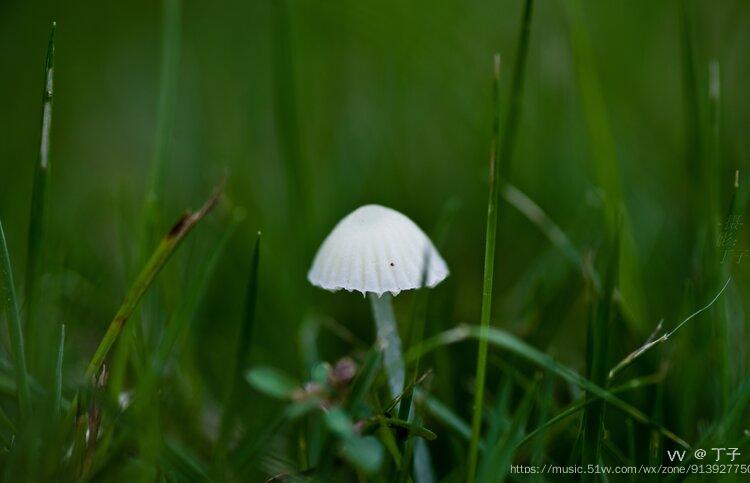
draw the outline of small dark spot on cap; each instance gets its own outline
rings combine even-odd
[[[390,262],[390,266],[393,267],[395,266],[394,262]]]

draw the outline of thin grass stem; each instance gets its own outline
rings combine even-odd
[[[55,369],[54,386],[54,393],[53,408],[57,418],[61,414],[62,408],[62,397],[63,375],[63,369],[64,351],[66,326],[62,323],[60,330],[60,334],[57,355]]]
[[[4,306],[15,364],[14,370],[16,383],[18,390],[18,401],[20,413],[24,419],[31,415],[31,400],[22,330],[18,308],[10,258],[3,227],[0,220],[0,269],[2,273],[2,301]]]
[[[490,185],[488,202],[482,300],[480,320],[480,326],[482,330],[489,328],[490,324],[494,274],[494,264],[496,245],[497,223],[498,218],[497,211],[499,192],[500,163],[498,145],[500,133],[499,106],[500,57],[497,53],[494,58],[493,109],[494,126],[493,133],[492,151],[490,163]],[[488,347],[487,338],[480,338],[478,348],[476,374],[474,386],[474,399],[472,421],[472,436],[469,449],[467,468],[467,481],[471,483],[475,481],[482,418]]]

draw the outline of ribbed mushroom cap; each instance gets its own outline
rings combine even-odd
[[[427,236],[412,220],[395,210],[378,205],[366,205],[355,210],[339,222],[322,244],[315,257],[307,278],[312,284],[331,291],[344,290],[381,295],[387,291],[395,295],[402,291],[422,287],[423,267],[427,260],[426,286],[434,287],[449,275],[448,267]]]

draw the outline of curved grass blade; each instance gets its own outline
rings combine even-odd
[[[602,286],[597,273],[592,270],[588,270],[581,254],[564,232],[535,202],[522,191],[510,183],[506,183],[502,188],[502,195],[504,199],[540,229],[540,230],[571,264],[580,270],[584,277],[592,282],[598,292]]]
[[[2,273],[2,290],[0,299],[4,305],[7,323],[15,362],[14,369],[16,385],[18,389],[18,402],[21,415],[25,418],[31,415],[31,400],[26,362],[26,358],[23,339],[23,335],[18,308],[10,258],[2,223],[0,220],[0,269]]]
[[[172,227],[159,244],[131,287],[87,367],[85,375],[89,380],[98,373],[109,351],[116,340],[141,299],[151,285],[155,278],[188,233],[214,208],[221,194],[224,185],[220,185],[198,211],[184,214]]]
[[[451,429],[468,442],[471,437],[471,426],[448,407],[436,398],[428,393],[418,389],[417,388],[416,393],[417,400],[423,403],[425,408],[435,419]],[[485,446],[480,441],[480,450]]]
[[[392,428],[399,428],[405,431],[403,439],[413,436],[417,436],[429,441],[435,440],[438,436],[433,432],[417,424],[401,419],[378,415],[371,418],[369,422],[370,426],[374,426],[378,424],[383,424],[387,427]]]
[[[540,435],[559,422],[577,413],[596,400],[591,398],[573,403],[529,433],[518,443],[517,448]],[[664,378],[664,374],[655,374],[655,375],[634,379],[609,390],[610,394],[616,394],[637,389],[644,386],[661,382]]]
[[[590,283],[597,293],[601,293],[602,287],[600,276],[596,270],[590,263],[586,263],[580,252],[570,240],[565,233],[544,211],[541,207],[522,191],[508,182],[502,189],[502,194],[505,200],[515,208],[537,227],[548,239],[554,247],[558,249],[569,263],[578,269],[584,279]],[[626,318],[633,326],[639,326],[635,320],[636,316],[633,309],[624,298],[620,290],[615,288],[615,300]]]
[[[681,446],[689,449],[690,445],[683,439],[673,432],[654,421],[638,409],[582,376],[572,369],[558,362],[552,357],[527,344],[508,332],[494,328],[482,328],[477,326],[461,325],[453,329],[446,331],[431,338],[407,354],[407,360],[411,360],[419,350],[424,354],[444,346],[471,339],[483,338],[493,345],[511,352],[532,363],[545,369],[563,379],[593,394],[614,407],[628,415],[635,421],[657,430],[663,435]]]

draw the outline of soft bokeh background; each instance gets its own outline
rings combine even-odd
[[[164,231],[186,206],[196,208],[228,170],[227,203],[195,231],[160,281],[165,314],[180,292],[163,286],[190,277],[190,268],[227,222],[227,204],[243,206],[248,215],[221,264],[190,337],[194,347],[192,361],[208,402],[217,391],[230,355],[225,351],[241,313],[255,231],[263,231],[259,311],[252,358],[304,377],[296,332],[306,316],[329,315],[367,341],[373,338],[367,303],[354,294],[329,294],[308,286],[305,274],[316,248],[338,219],[363,203],[382,203],[404,212],[431,234],[450,204],[458,207],[441,250],[453,273],[434,298],[442,302],[427,330],[432,333],[460,322],[479,322],[491,120],[491,54],[503,55],[502,103],[507,99],[523,2],[285,1],[184,2],[176,108],[166,159],[165,198],[159,207]],[[0,208],[19,282],[22,278],[31,186],[38,147],[42,66],[51,20],[58,21],[51,159],[52,169],[48,233],[49,277],[64,279],[63,297],[47,323],[68,323],[67,372],[78,378],[135,273],[144,200],[153,161],[159,77],[162,8],[160,2],[24,1],[2,0],[0,7]],[[692,228],[702,223],[700,178],[686,167],[695,147],[686,113],[678,1],[582,1],[583,23],[593,47],[593,63],[583,67],[598,78],[615,149],[643,295],[642,327],[652,328],[661,317],[671,324],[707,299],[708,289],[686,302],[686,286],[696,277],[690,261]],[[519,134],[509,178],[554,219],[582,251],[595,256],[607,240],[602,205],[609,202],[594,173],[597,161],[586,118],[571,36],[571,18],[563,1],[542,0],[535,5]],[[528,335],[530,315],[568,287],[572,301],[551,344],[551,351],[568,364],[582,370],[586,311],[580,301],[582,283],[535,226],[506,204],[501,211],[494,324]],[[702,112],[706,110],[709,59],[721,65],[721,187],[725,207],[736,169],[744,181],[750,155],[750,96],[746,87],[750,72],[750,4],[743,1],[689,1],[688,6]],[[736,300],[748,296],[748,260],[733,267]],[[462,385],[439,390],[467,416],[470,393]],[[474,349],[468,345],[455,351],[455,372],[473,373]],[[646,334],[624,328],[614,352],[625,356]],[[323,353],[331,361],[350,350],[330,337]],[[748,360],[739,337],[735,353],[738,375]],[[262,400],[248,410],[248,425],[270,405]],[[410,312],[409,295],[396,299],[399,314]],[[677,428],[690,437],[698,422],[684,420]],[[746,323],[737,304],[733,319],[739,334]],[[741,228],[738,249],[750,248],[745,225]],[[666,404],[698,394],[698,383]]]

